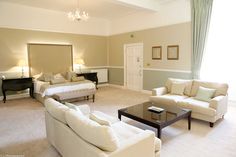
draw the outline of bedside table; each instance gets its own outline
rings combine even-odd
[[[77,76],[84,76],[84,78],[93,82],[95,82],[96,86],[96,89],[98,89],[97,86],[98,85],[98,81],[97,72],[89,72],[85,73],[77,73]]]
[[[19,91],[24,90],[28,88],[30,88],[30,95],[33,99],[35,97],[33,96],[34,90],[34,86],[33,82],[32,77],[26,77],[24,78],[18,78],[6,79],[2,79],[2,86],[3,100],[5,104],[6,100],[6,91]]]

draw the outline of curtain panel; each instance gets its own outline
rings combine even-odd
[[[212,9],[213,0],[191,0],[191,7],[192,27],[192,77],[195,79],[199,79],[200,77],[200,71],[202,63],[204,52],[205,47],[207,39],[208,30],[209,28],[211,15]]]

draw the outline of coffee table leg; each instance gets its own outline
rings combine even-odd
[[[160,140],[161,138],[161,128],[159,127],[157,127],[157,136]]]
[[[121,119],[121,115],[119,111],[118,112],[118,117],[120,121]]]
[[[191,112],[188,117],[188,130],[191,130]]]

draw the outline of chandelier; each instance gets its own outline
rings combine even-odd
[[[90,18],[89,17],[88,13],[84,11],[80,11],[79,8],[79,0],[77,2],[77,9],[74,11],[69,12],[68,14],[68,18],[73,21],[82,21],[80,20],[85,21],[86,21]]]

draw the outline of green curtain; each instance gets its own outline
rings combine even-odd
[[[199,79],[200,77],[200,71],[204,53],[204,51],[206,43],[208,31],[209,28],[211,15],[212,9],[213,0],[191,0],[191,6],[192,26],[192,77],[195,79]]]

